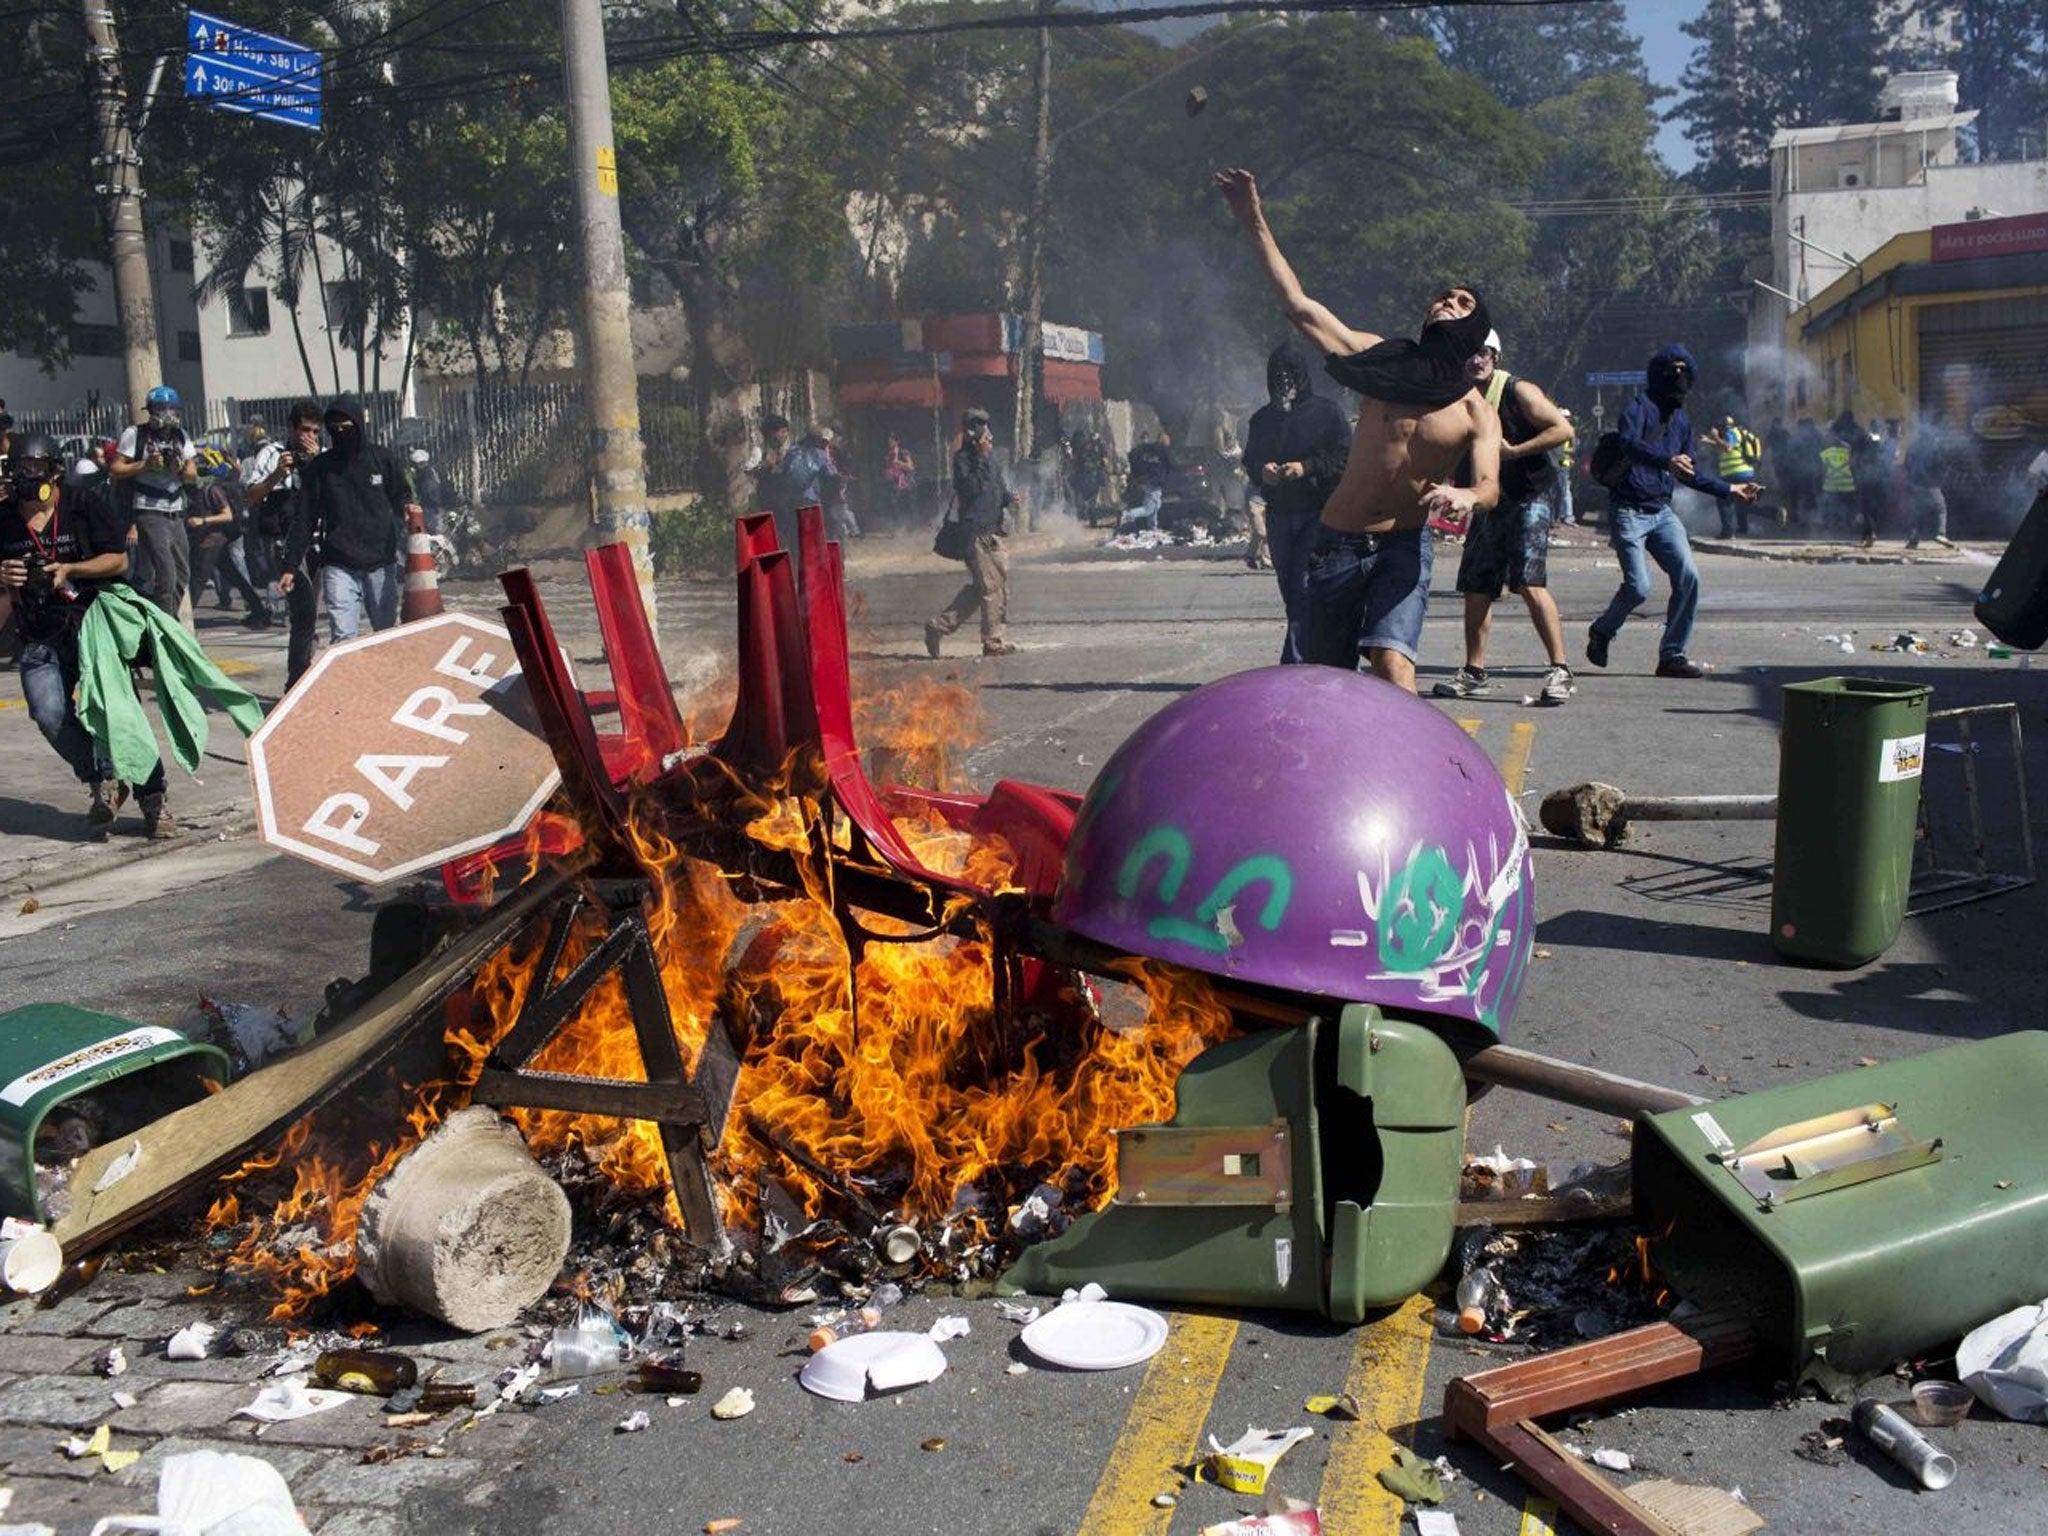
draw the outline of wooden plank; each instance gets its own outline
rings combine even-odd
[[[474,1103],[503,1107],[521,1107],[634,1120],[702,1126],[708,1113],[703,1093],[683,1084],[603,1080],[564,1074],[525,1072],[517,1073],[488,1069],[481,1073],[471,1095]]]
[[[70,1211],[52,1230],[70,1257],[86,1253],[130,1227],[169,1208],[278,1137],[304,1115],[328,1103],[386,1061],[404,1042],[430,1029],[439,1034],[443,1003],[472,980],[480,966],[560,895],[567,873],[551,873],[528,884],[488,913],[441,952],[379,993],[352,1019],[313,1044],[207,1098],[88,1153],[73,1167]],[[112,1163],[140,1144],[141,1152],[133,1171],[97,1194],[93,1189]]]
[[[1683,1532],[1633,1500],[1591,1464],[1570,1454],[1553,1438],[1530,1422],[1515,1422],[1489,1430],[1480,1442],[1510,1463],[1519,1479],[1555,1499],[1559,1506],[1586,1530],[1610,1536],[1684,1536]]]
[[[1453,1433],[1476,1433],[1510,1423],[1587,1407],[1744,1358],[1756,1349],[1749,1320],[1732,1313],[1702,1313],[1678,1323],[1663,1321],[1456,1380],[1446,1388],[1444,1413]]]

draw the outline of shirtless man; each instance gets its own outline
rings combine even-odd
[[[1378,677],[1414,693],[1414,662],[1427,600],[1434,551],[1425,526],[1432,516],[1460,518],[1493,508],[1498,498],[1501,434],[1498,415],[1471,387],[1469,365],[1491,328],[1482,300],[1470,286],[1448,286],[1430,302],[1420,340],[1391,340],[1351,328],[1305,292],[1265,221],[1255,176],[1245,169],[1218,170],[1213,182],[1249,235],[1288,322],[1325,353],[1330,376],[1364,396],[1344,475],[1323,509],[1309,570],[1300,645],[1303,661],[1355,669],[1361,651]],[[1467,488],[1447,483],[1469,451],[1473,483]]]

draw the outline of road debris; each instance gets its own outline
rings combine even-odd
[[[256,1457],[208,1450],[167,1456],[159,1473],[155,1516],[110,1516],[98,1522],[93,1532],[127,1529],[160,1531],[178,1536],[306,1536],[306,1529],[282,1475],[269,1463]]]
[[[1957,1375],[1985,1405],[2006,1418],[2025,1422],[2048,1423],[2048,1302],[2013,1309],[1970,1330],[1956,1350]]]
[[[711,1417],[723,1421],[737,1420],[753,1412],[756,1406],[753,1393],[745,1387],[734,1387],[723,1395],[711,1408]]]
[[[651,1417],[645,1409],[633,1411],[614,1426],[614,1432],[618,1434],[628,1434],[641,1432],[649,1428],[652,1422]]]
[[[1409,1502],[1433,1505],[1441,1503],[1445,1496],[1445,1482],[1438,1465],[1408,1447],[1395,1445],[1393,1449],[1394,1465],[1380,1469],[1377,1475],[1378,1480],[1388,1491]]]
[[[267,1423],[287,1422],[330,1410],[350,1400],[352,1393],[308,1387],[302,1376],[292,1376],[265,1387],[251,1403],[238,1410],[234,1417],[246,1417]]]
[[[839,1401],[860,1402],[872,1392],[880,1394],[930,1382],[946,1370],[945,1354],[927,1334],[890,1331],[861,1334],[834,1342],[811,1356],[799,1375],[799,1383],[814,1394]]]
[[[1363,1418],[1362,1408],[1356,1396],[1348,1392],[1334,1395],[1313,1395],[1306,1398],[1303,1405],[1305,1412],[1338,1421],[1355,1422]]]
[[[1249,1427],[1238,1439],[1225,1446],[1212,1435],[1207,1439],[1211,1450],[1201,1466],[1204,1479],[1241,1494],[1263,1494],[1274,1467],[1287,1452],[1302,1441],[1314,1438],[1315,1431],[1310,1428],[1272,1430]]]
[[[165,1355],[168,1360],[193,1361],[206,1359],[219,1330],[212,1324],[200,1321],[190,1324],[171,1335],[166,1344]]]
[[[1906,1470],[1928,1491],[1939,1491],[1953,1483],[1958,1472],[1953,1458],[1934,1445],[1893,1408],[1873,1398],[1863,1398],[1856,1403],[1852,1412],[1852,1423],[1870,1442]]]
[[[15,1218],[0,1219],[0,1288],[26,1295],[40,1294],[55,1283],[63,1268],[62,1247],[47,1230],[35,1223]]]

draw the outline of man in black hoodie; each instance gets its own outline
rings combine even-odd
[[[302,510],[289,531],[279,587],[289,596],[298,580],[308,548],[316,542],[321,550],[320,583],[329,619],[331,644],[355,639],[366,611],[372,630],[388,629],[397,622],[399,587],[397,571],[402,528],[424,528],[424,513],[415,500],[408,473],[397,454],[367,439],[361,405],[344,395],[328,405],[323,422],[330,446],[303,470]]]
[[[1287,618],[1281,659],[1284,664],[1303,661],[1296,632],[1305,599],[1307,568],[1323,507],[1341,479],[1347,456],[1349,425],[1334,402],[1316,395],[1306,359],[1295,345],[1286,342],[1272,350],[1267,367],[1269,403],[1251,416],[1242,460],[1244,471],[1266,502],[1266,535]]]

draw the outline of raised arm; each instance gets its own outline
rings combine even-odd
[[[1328,354],[1349,355],[1363,350],[1382,339],[1374,334],[1355,330],[1341,322],[1325,305],[1307,295],[1280,250],[1265,217],[1254,173],[1238,167],[1216,171],[1213,182],[1252,242],[1266,276],[1277,297],[1284,318],[1306,338]]]
[[[1503,442],[1501,452],[1504,459],[1533,457],[1572,440],[1576,434],[1569,420],[1549,397],[1537,386],[1527,380],[1517,379],[1514,386],[1517,402],[1536,431],[1531,437],[1520,443]]]

